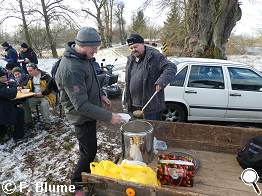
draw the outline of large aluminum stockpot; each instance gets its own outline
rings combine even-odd
[[[149,122],[141,120],[136,120],[128,122],[120,127],[122,138],[122,158],[125,159],[129,160],[142,161],[146,163],[148,163],[152,161],[153,155],[153,137],[154,139],[153,131],[154,131],[153,127]]]

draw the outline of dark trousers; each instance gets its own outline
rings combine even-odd
[[[21,108],[18,107],[16,108],[17,112],[17,118],[16,116],[17,121],[15,125],[15,127],[13,135],[14,140],[20,139],[24,137],[24,110]]]
[[[77,164],[72,177],[71,180],[72,183],[77,182],[82,182],[81,173],[81,172],[85,172],[90,173],[90,163],[93,162],[96,155],[97,149],[96,127],[96,121],[90,121],[92,122],[87,122],[81,125],[79,125],[75,126],[76,135],[79,143],[80,157]]]

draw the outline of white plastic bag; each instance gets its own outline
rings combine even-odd
[[[134,165],[147,166],[146,163],[139,161],[130,160],[124,159],[123,161],[122,159],[121,165],[122,163],[125,164]]]
[[[166,142],[161,140],[157,140],[155,136],[154,138],[154,142],[153,144],[154,148],[154,151],[161,150],[167,150],[167,146]]]
[[[127,123],[131,118],[131,116],[129,114],[125,113],[118,113],[118,115],[120,115],[123,122]]]

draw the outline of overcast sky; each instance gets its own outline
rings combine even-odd
[[[243,0],[241,1],[242,3],[241,7],[242,11],[242,17],[233,30],[234,33],[236,34],[240,34],[254,36],[258,35],[260,31],[260,35],[262,32],[262,0]]]
[[[262,32],[262,0],[240,0],[242,3],[241,7],[242,11],[242,17],[233,30],[234,34],[243,35],[255,36]],[[166,14],[164,12],[160,13],[156,6],[151,6],[145,10],[145,15],[149,18],[151,23],[162,25],[166,18]],[[125,8],[124,15],[129,24],[130,23],[132,14],[136,13],[138,8],[142,5],[145,0],[121,0],[125,2]],[[13,30],[14,27],[19,21],[12,22],[11,20],[7,20],[2,27],[4,31],[8,31]],[[81,9],[81,8],[84,3],[79,3],[79,1],[66,0],[70,6]],[[81,26],[91,25],[95,25],[94,19],[90,18],[80,22]],[[86,3],[90,1],[82,0]],[[157,0],[153,1],[157,3]]]

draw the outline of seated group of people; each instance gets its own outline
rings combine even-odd
[[[5,50],[6,54],[1,58],[7,62],[6,67],[6,69],[10,71],[15,67],[20,66],[20,63],[24,72],[27,73],[26,65],[29,63],[39,64],[38,63],[38,61],[37,56],[33,49],[26,44],[27,43],[23,43],[22,42],[21,47],[19,54],[17,52],[8,42],[4,42],[3,44],[2,42],[2,48]]]
[[[35,109],[38,104],[40,107],[40,111],[42,115],[44,123],[50,123],[50,115],[49,106],[55,106],[56,100],[56,95],[54,92],[56,86],[55,82],[51,76],[47,73],[39,69],[36,63],[31,62],[32,59],[30,55],[26,55],[22,53],[24,59],[23,64],[16,63],[15,65],[14,61],[10,63],[10,57],[16,56],[14,54],[5,56],[7,62],[6,67],[0,67],[0,131],[2,126],[7,126],[14,125],[14,130],[13,137],[15,141],[19,140],[24,137],[24,124],[32,125],[32,120],[31,109]],[[16,96],[18,91],[22,89],[22,88],[26,88],[35,93],[33,97],[27,99],[19,100],[21,99],[13,100]],[[5,47],[6,45],[5,43],[1,44],[8,54],[8,52]],[[21,46],[23,51],[23,45],[25,48],[25,42]],[[10,46],[8,43],[8,47],[10,51]]]

